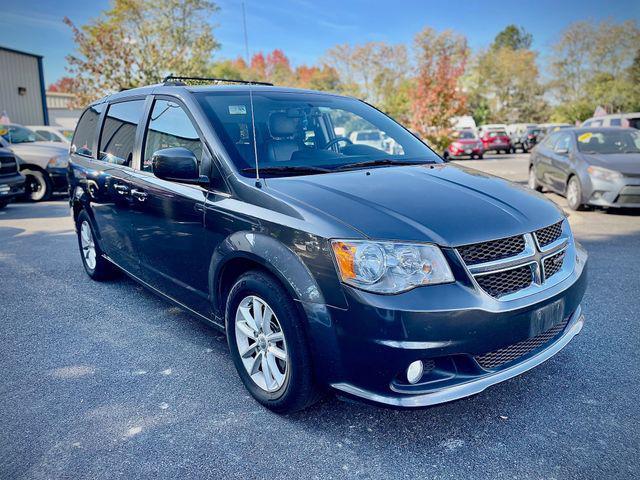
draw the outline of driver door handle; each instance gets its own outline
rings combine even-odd
[[[129,191],[129,187],[126,185],[118,183],[115,183],[113,186],[114,190],[119,194],[122,195],[126,195]]]
[[[132,196],[139,201],[142,202],[146,201],[148,194],[142,190],[134,189],[131,192]]]

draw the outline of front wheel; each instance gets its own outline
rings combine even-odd
[[[567,201],[569,208],[575,211],[582,209],[582,190],[581,185],[579,179],[575,176],[570,178],[567,186],[566,195]]]
[[[46,173],[38,170],[25,170],[21,172],[26,176],[25,187],[25,198],[30,201],[35,202],[44,201],[50,198],[53,188],[50,178]]]
[[[318,399],[318,391],[314,382],[310,355],[301,316],[292,298],[277,280],[270,275],[259,271],[251,271],[241,276],[232,287],[228,296],[225,315],[227,340],[234,363],[244,385],[254,398],[264,406],[278,413],[289,413],[304,409]]]

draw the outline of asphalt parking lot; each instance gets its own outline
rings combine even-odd
[[[533,479],[636,478],[640,477],[640,340],[638,314],[640,307],[640,212],[572,211],[570,221],[576,236],[590,252],[590,284],[584,303],[586,326],[564,351],[538,368],[468,399],[417,411],[388,410],[329,398],[307,411],[282,417],[263,409],[248,396],[235,372],[223,335],[126,278],[106,283],[91,282],[83,271],[66,202],[60,199],[40,204],[12,204],[0,212],[0,478],[286,478],[529,478]],[[461,163],[525,183],[527,155],[500,155],[486,160]],[[563,198],[548,194],[549,198],[565,206]]]

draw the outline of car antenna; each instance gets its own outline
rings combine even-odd
[[[252,84],[253,83],[249,82],[249,89],[251,121],[254,151],[255,169],[256,174],[255,185],[258,189],[262,187],[259,174],[259,168],[258,153],[256,132],[253,97]],[[245,0],[242,0],[242,11],[245,47],[246,61],[248,66],[250,63],[246,17]]]

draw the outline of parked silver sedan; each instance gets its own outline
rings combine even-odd
[[[630,128],[572,128],[558,131],[547,137],[531,152],[529,171],[529,187],[539,191],[546,188],[565,196],[571,209],[578,210],[584,205],[590,205],[608,207],[625,207],[640,208],[640,131]]]

